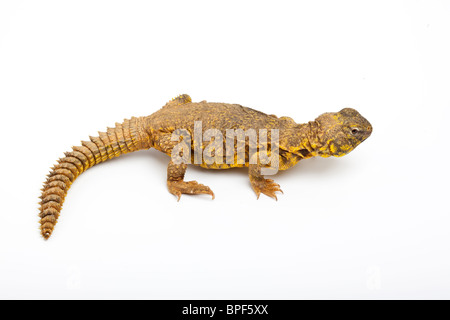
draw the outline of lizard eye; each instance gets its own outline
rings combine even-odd
[[[352,132],[353,135],[356,135],[359,131],[359,129],[357,128],[353,128],[351,132]]]

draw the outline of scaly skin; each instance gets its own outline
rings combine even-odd
[[[99,137],[90,137],[90,141],[82,141],[81,146],[72,147],[72,151],[66,153],[51,170],[42,190],[40,212],[41,235],[47,240],[51,235],[60,213],[64,200],[71,185],[80,174],[95,165],[123,154],[152,147],[170,156],[173,149],[181,140],[171,141],[172,133],[178,129],[185,129],[193,138],[195,121],[202,121],[202,133],[209,129],[217,129],[225,138],[227,129],[257,130],[268,129],[268,156],[272,156],[271,147],[278,147],[278,170],[285,170],[297,164],[300,160],[317,156],[326,157],[333,156],[340,157],[350,152],[359,144],[370,136],[372,129],[371,124],[355,110],[347,108],[335,113],[324,113],[315,120],[304,124],[298,124],[288,117],[277,117],[235,104],[199,102],[194,104],[188,95],[181,95],[166,104],[162,109],[147,117],[134,117],[103,132],[99,132]],[[282,192],[279,185],[261,175],[261,168],[265,166],[258,161],[251,161],[249,151],[249,141],[241,140],[246,145],[245,158],[239,163],[237,157],[237,142],[234,146],[234,161],[228,164],[225,158],[225,146],[217,147],[214,152],[222,151],[223,157],[222,163],[210,163],[201,158],[201,162],[197,164],[194,160],[196,144],[191,145],[191,163],[209,169],[226,169],[236,167],[248,167],[250,183],[258,198],[261,193],[276,199],[276,191]],[[167,171],[167,183],[169,191],[179,199],[182,194],[210,194],[214,199],[214,194],[210,188],[193,181],[183,181],[188,164],[175,162],[171,158]],[[271,129],[279,129],[279,142],[277,146],[271,144]],[[209,146],[209,139],[199,147],[203,150]]]

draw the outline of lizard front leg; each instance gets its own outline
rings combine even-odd
[[[261,164],[249,164],[249,177],[251,185],[256,194],[258,199],[261,193],[262,193],[277,200],[275,192],[280,191],[278,192],[284,193],[280,188],[279,184],[275,183],[272,179],[265,179],[263,175],[261,175]]]
[[[167,173],[167,183],[170,194],[171,193],[178,197],[178,201],[180,200],[181,194],[210,194],[213,200],[215,197],[213,191],[207,186],[200,184],[196,181],[184,181],[184,176],[188,165],[184,163],[176,164],[171,160],[168,166]]]

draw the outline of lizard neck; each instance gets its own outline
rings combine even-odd
[[[320,124],[316,121],[311,121],[304,124],[300,124],[288,129],[284,131],[283,135],[280,139],[280,147],[286,151],[299,157],[303,159],[312,157],[317,156],[322,145],[320,138]]]

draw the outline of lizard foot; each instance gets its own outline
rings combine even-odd
[[[252,187],[255,192],[258,200],[261,193],[262,193],[268,196],[277,200],[277,198],[275,192],[279,192],[283,193],[283,192],[280,188],[279,184],[275,183],[273,180],[269,179],[259,179],[251,181],[251,183]]]
[[[188,181],[188,182],[180,180],[181,181],[167,181],[169,192],[175,195],[179,199],[176,201],[179,201],[182,194],[192,194],[190,195],[199,194],[207,194],[211,195],[214,200],[215,196],[212,190],[207,186],[200,184],[195,181]]]

